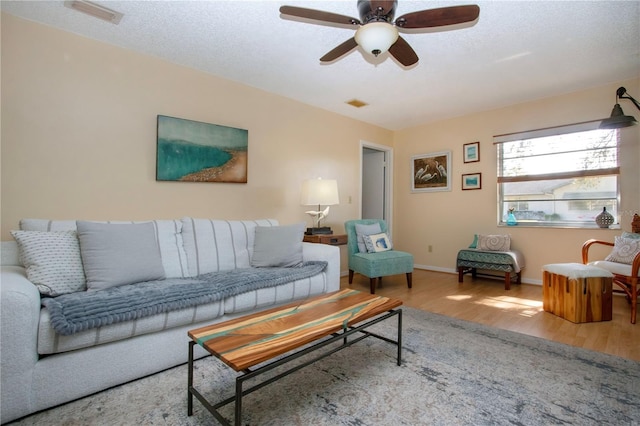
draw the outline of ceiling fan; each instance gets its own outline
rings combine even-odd
[[[358,27],[354,36],[336,47],[320,58],[320,62],[331,62],[348,53],[359,45],[367,52],[377,56],[387,51],[404,66],[410,66],[418,62],[418,57],[412,47],[398,34],[398,30],[429,28],[452,25],[475,21],[479,15],[479,5],[465,5],[440,8],[412,12],[401,16],[393,21],[398,0],[389,1],[357,0],[357,6],[360,19],[324,11],[291,6],[283,6],[279,8],[282,15],[313,20],[320,24],[329,24],[343,26],[349,28]]]

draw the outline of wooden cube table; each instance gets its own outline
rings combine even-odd
[[[612,319],[612,280],[613,276],[610,272],[603,269],[578,263],[566,263],[562,264],[551,264],[543,266],[543,310],[549,312],[572,322],[577,323],[608,321]]]

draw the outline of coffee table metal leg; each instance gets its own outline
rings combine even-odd
[[[241,425],[242,419],[242,377],[238,377],[236,380],[236,384],[235,407],[235,425],[237,426]]]
[[[195,342],[191,341],[189,343],[188,366],[188,416],[191,416],[193,413],[193,396],[192,392],[193,382],[193,349]]]
[[[397,352],[397,366],[401,366],[402,343],[402,309],[398,309],[398,328],[397,347],[398,345]]]

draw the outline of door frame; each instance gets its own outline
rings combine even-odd
[[[392,234],[391,230],[393,222],[393,190],[393,148],[388,146],[362,140],[361,139],[359,150],[359,165],[360,193],[358,210],[358,214],[362,219],[362,207],[363,203],[362,199],[363,195],[363,184],[362,179],[363,173],[363,162],[364,148],[385,152],[385,163],[386,171],[385,175],[384,192],[385,193],[383,210],[385,219],[387,223],[389,235]]]

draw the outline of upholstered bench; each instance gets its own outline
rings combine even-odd
[[[516,250],[502,251],[488,251],[470,248],[461,250],[458,252],[456,264],[458,273],[458,282],[463,282],[463,275],[467,273],[471,273],[474,279],[479,275],[495,277],[494,275],[483,273],[478,273],[477,270],[487,270],[491,271],[504,272],[505,290],[509,290],[512,278],[512,273],[515,273],[515,279],[517,284],[521,284],[521,272],[524,267],[524,258],[521,253]]]

